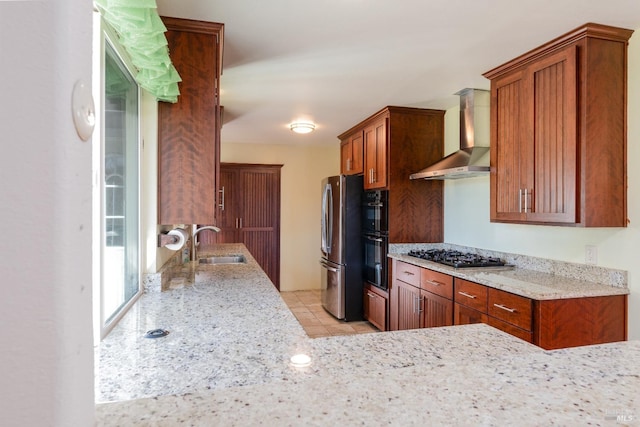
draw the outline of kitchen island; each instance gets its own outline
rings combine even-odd
[[[631,425],[640,421],[640,342],[625,342],[552,351],[545,351],[484,324],[474,325],[309,339],[270,282],[243,245],[221,245],[213,249],[222,253],[245,253],[247,264],[197,266],[194,283],[160,293],[146,293],[96,350],[97,425],[111,426],[152,425],[383,425],[613,425],[618,420]],[[293,367],[289,357],[301,352],[311,356],[310,366]],[[146,330],[164,327],[171,332],[165,338],[143,339]]]

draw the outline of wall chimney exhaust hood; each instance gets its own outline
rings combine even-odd
[[[455,93],[460,96],[460,149],[432,165],[416,173],[410,175],[410,179],[427,179],[436,180],[468,178],[488,175],[490,168],[489,164],[490,112],[490,91],[468,88]]]

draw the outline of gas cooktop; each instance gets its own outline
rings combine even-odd
[[[502,267],[506,265],[500,258],[490,257],[484,257],[477,254],[460,252],[460,251],[437,249],[431,249],[427,250],[413,250],[409,251],[408,255],[450,266],[457,268],[482,267]]]

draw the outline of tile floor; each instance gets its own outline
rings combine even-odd
[[[340,321],[324,310],[321,303],[320,290],[310,290],[308,291],[299,291],[281,292],[281,296],[299,322],[306,332],[309,337],[313,338],[340,335],[348,335],[365,333],[380,332],[367,321],[358,321],[348,322]]]

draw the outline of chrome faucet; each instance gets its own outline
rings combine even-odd
[[[213,226],[205,226],[198,228],[194,223],[193,227],[193,231],[191,241],[191,249],[192,261],[198,261],[197,254],[197,248],[199,245],[197,238],[197,236],[201,231],[208,230],[219,232],[221,231],[220,228]]]

